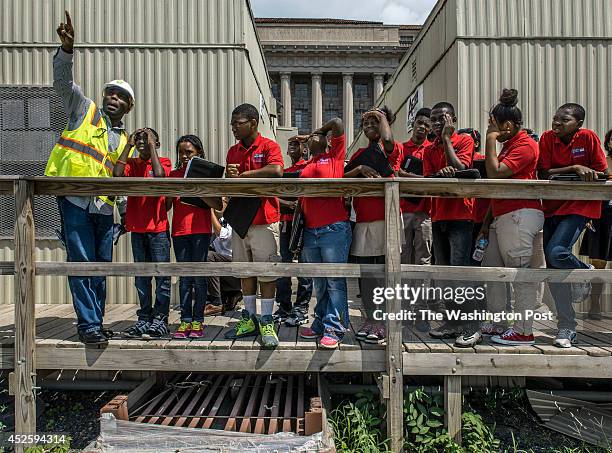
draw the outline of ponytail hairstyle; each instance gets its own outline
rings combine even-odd
[[[195,135],[182,135],[178,140],[176,144],[176,168],[180,168],[180,160],[178,152],[180,144],[185,142],[190,143],[195,147],[198,152],[198,157],[205,159],[205,154],[202,143],[199,137]]]
[[[612,157],[612,147],[610,147],[610,141],[612,138],[612,129],[606,133],[604,141],[604,148],[606,151],[608,156]]]
[[[518,91],[515,89],[503,89],[498,102],[490,111],[490,115],[494,118],[498,125],[508,121],[512,122],[516,127],[520,128],[523,124],[523,118],[521,110],[517,107],[518,103]]]

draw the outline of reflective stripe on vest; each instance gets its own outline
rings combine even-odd
[[[102,117],[99,110],[96,108],[95,107],[91,122],[92,125],[98,127],[100,122],[102,119]]]
[[[96,149],[78,141],[61,136],[58,140],[57,144],[63,147],[67,148],[71,150],[91,157],[106,167],[106,169],[112,172],[114,167],[113,163],[109,159],[105,159],[105,156],[99,153]]]

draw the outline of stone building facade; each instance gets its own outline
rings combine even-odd
[[[307,133],[320,126],[329,119],[337,116],[343,118],[349,142],[358,134],[361,114],[370,108],[382,92],[387,79],[395,70],[401,58],[408,49],[420,30],[420,26],[408,25],[385,25],[379,22],[327,19],[297,19],[257,18],[256,23],[268,70],[272,83],[273,94],[279,102],[277,109],[281,126],[297,128],[300,133]]]

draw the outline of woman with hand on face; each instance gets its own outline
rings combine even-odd
[[[351,253],[358,264],[385,264],[385,246],[386,242],[384,197],[355,197],[353,201],[353,206],[356,213],[356,223],[353,234],[353,241],[351,247]],[[352,155],[349,165],[363,153],[384,153],[393,172],[398,172],[403,152],[402,144],[394,140],[390,125],[395,120],[395,115],[386,106],[379,109],[373,109],[365,113],[362,118],[362,129],[369,142],[368,147],[359,149]],[[374,315],[376,308],[373,302],[373,293],[375,288],[385,286],[385,277],[379,278],[363,277],[361,287],[361,295],[367,320],[358,330],[356,335],[359,340],[371,343],[383,343],[386,339],[386,331],[384,322],[375,320]],[[344,177],[354,177],[377,178],[381,177],[380,172],[366,165],[360,165],[345,173]]]
[[[537,244],[542,244],[535,239],[544,225],[544,217],[540,201],[531,199],[492,199],[478,238],[488,238],[489,244],[485,251],[482,266],[489,267],[532,268],[532,255]],[[518,91],[513,89],[504,89],[497,103],[490,112],[489,125],[486,136],[485,161],[488,179],[536,179],[536,168],[539,154],[538,145],[522,128],[523,120],[521,111],[518,107]],[[514,293],[514,309],[519,316],[512,327],[508,328],[505,324],[484,323],[478,331],[460,336],[456,341],[457,346],[469,347],[481,341],[482,335],[493,335],[491,341],[499,344],[512,345],[535,344],[532,328],[533,319],[527,317],[527,312],[535,309],[536,298],[538,283],[523,283],[513,285]],[[490,282],[487,286],[487,309],[494,313],[504,312],[506,306],[506,284]],[[501,152],[497,156],[497,143],[503,144]]]
[[[303,261],[309,263],[346,263],[351,242],[351,230],[343,197],[301,197],[300,202],[305,219],[304,238],[302,256]],[[348,304],[346,279],[342,277],[318,277],[313,279],[317,302],[315,308],[315,317],[310,327],[301,329],[300,336],[308,339],[320,338],[319,346],[329,349],[337,348],[349,324]],[[343,124],[339,117],[329,121],[319,129],[315,130],[308,138],[307,145],[312,157],[301,171],[300,178],[342,178],[344,171],[344,161],[346,154],[346,141]],[[329,147],[327,137],[330,132]]]

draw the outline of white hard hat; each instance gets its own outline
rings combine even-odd
[[[130,97],[133,103],[135,102],[135,98],[133,89],[129,83],[123,80],[113,80],[105,84],[104,88],[105,90],[108,88],[115,87],[120,89],[127,93]]]

